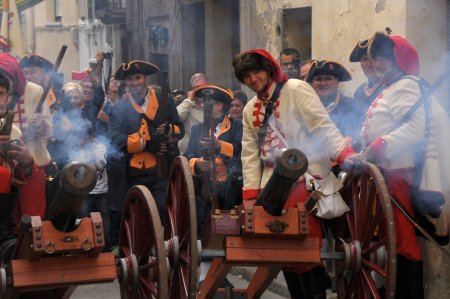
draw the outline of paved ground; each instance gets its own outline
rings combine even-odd
[[[75,291],[71,298],[72,299],[83,299],[87,298],[96,299],[120,299],[119,283],[116,281],[112,283],[80,286]],[[284,279],[281,273],[270,286],[268,290],[263,294],[262,299],[284,299],[289,298],[289,296]],[[254,270],[250,268],[233,268],[227,278],[236,288],[246,288],[248,284],[248,280]],[[327,292],[327,299],[333,299],[337,298],[335,293]],[[238,299],[239,295],[233,298]],[[219,295],[215,299],[221,298]]]

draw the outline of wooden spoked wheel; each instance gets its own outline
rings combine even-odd
[[[139,299],[153,298],[164,299],[168,297],[168,274],[166,257],[164,247],[163,230],[155,201],[149,190],[143,186],[134,186],[128,191],[124,207],[121,225],[120,234],[118,269],[118,275],[122,298]]]
[[[339,298],[367,299],[372,298],[395,298],[396,272],[396,242],[394,222],[390,197],[383,176],[377,167],[370,163],[363,163],[351,172],[342,192],[343,197],[351,211],[340,217],[337,230],[336,251],[343,253],[344,259],[336,261],[336,283]]]
[[[180,156],[175,159],[172,167],[168,185],[168,194],[164,232],[164,237],[166,245],[167,255],[170,263],[169,298],[179,299],[190,298],[196,298],[197,276],[200,259],[199,254],[200,246],[197,242],[197,233],[196,210],[195,195],[193,182],[188,163],[186,158]]]

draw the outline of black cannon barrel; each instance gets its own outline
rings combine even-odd
[[[281,215],[284,206],[288,198],[291,189],[293,185],[306,171],[308,167],[308,160],[304,153],[297,149],[286,149],[276,160],[275,168],[265,187],[256,201],[255,205],[263,206],[266,212],[267,212],[273,216],[277,216]]]
[[[55,228],[62,232],[69,232],[75,229],[76,220],[79,212],[82,201],[91,190],[95,187],[96,181],[96,174],[94,169],[85,163],[77,162],[71,162],[63,168],[60,174],[60,186],[55,196],[46,213],[45,219],[51,221]]]

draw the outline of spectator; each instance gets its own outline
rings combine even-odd
[[[280,56],[280,65],[282,70],[288,77],[289,78],[299,79],[300,75],[299,69],[300,63],[300,53],[297,49],[291,48],[286,48],[281,51]]]
[[[248,100],[247,95],[241,90],[236,90],[232,92],[233,96],[233,101],[231,102],[230,113],[230,117],[237,120],[242,120],[243,114],[243,110]]]
[[[309,70],[311,66],[315,61],[315,60],[310,59],[308,60],[302,61],[300,65],[300,80],[306,81],[308,73]]]
[[[100,212],[102,218],[104,230],[105,242],[104,251],[108,251],[112,248],[111,241],[111,221],[110,212],[108,208],[108,199],[107,195],[108,189],[108,180],[106,168],[107,164],[106,158],[107,150],[105,145],[95,137],[95,130],[90,130],[86,138],[78,140],[78,144],[73,145],[77,147],[78,155],[77,160],[88,164],[95,170],[97,179],[94,189],[89,193],[84,201],[82,201],[80,209],[80,217],[90,217],[90,212]]]
[[[208,84],[206,75],[202,73],[197,73],[192,76],[190,83],[190,90],[188,93],[188,98],[186,99],[178,106],[176,108],[185,128],[185,134],[183,139],[178,144],[181,154],[185,153],[190,137],[191,127],[195,124],[199,123],[203,121],[203,100],[199,98],[194,95],[193,90],[201,86]]]
[[[175,90],[171,92],[171,95],[175,104],[176,108],[177,107],[186,99],[187,95],[187,93],[185,91],[181,90]]]

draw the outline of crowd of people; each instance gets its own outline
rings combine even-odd
[[[161,87],[148,85],[148,77],[159,72],[158,66],[146,61],[137,60],[123,63],[110,78],[101,78],[105,53],[97,52],[95,68],[86,70],[64,84],[52,74],[53,63],[38,55],[28,55],[19,61],[7,53],[0,54],[0,250],[2,262],[8,262],[14,243],[14,228],[23,214],[44,216],[46,207],[50,206],[58,187],[58,170],[72,161],[81,161],[93,166],[97,175],[96,186],[82,203],[79,217],[87,217],[90,212],[100,212],[104,223],[106,250],[113,250],[119,243],[121,214],[127,191],[132,185],[144,185],[149,188],[156,202],[161,220],[164,221],[168,181],[168,171],[174,158],[181,154],[187,158],[195,184],[199,236],[207,224],[211,209],[232,209],[243,201],[256,199],[273,172],[276,158],[284,148],[299,148],[309,159],[308,175],[314,180],[331,180],[338,172],[349,169],[361,161],[372,161],[383,171],[389,192],[412,215],[431,215],[436,218],[440,216],[443,199],[425,213],[416,209],[411,194],[417,169],[418,155],[424,157],[429,151],[442,152],[439,133],[432,130],[435,126],[430,119],[449,123],[446,114],[434,98],[421,99],[425,85],[419,77],[419,62],[417,53],[410,43],[401,37],[377,33],[371,37],[357,43],[349,58],[350,62],[359,62],[367,79],[350,98],[340,93],[338,83],[352,80],[352,74],[340,63],[333,60],[314,60],[300,61],[300,53],[295,48],[284,49],[276,59],[264,49],[254,49],[238,54],[233,61],[235,77],[255,94],[249,101],[242,89],[232,91],[209,80],[205,74],[197,73],[192,76],[189,91],[174,90],[166,94]],[[400,211],[393,207],[397,241],[397,298],[423,298],[422,261],[414,227]],[[323,266],[285,269],[284,274],[292,298],[325,298],[326,276]],[[285,208],[306,201],[311,190],[302,178],[292,189]],[[322,239],[321,217],[309,214],[310,235]],[[432,175],[446,179],[445,168]],[[437,192],[447,195],[442,184]],[[49,94],[42,94],[50,85]],[[435,160],[442,159],[435,153]]]

